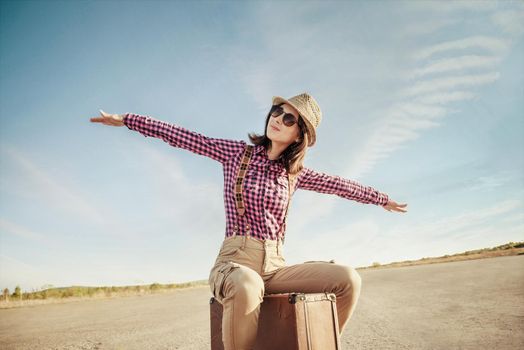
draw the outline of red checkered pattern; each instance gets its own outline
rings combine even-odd
[[[131,130],[137,131],[146,136],[158,138],[175,147],[185,149],[194,153],[208,157],[221,163],[223,167],[224,183],[223,193],[226,217],[225,237],[232,236],[234,231],[237,235],[243,235],[247,232],[252,236],[259,239],[274,239],[285,234],[280,232],[284,228],[283,224],[288,197],[288,183],[285,168],[281,159],[271,161],[262,145],[254,145],[253,155],[243,183],[245,211],[244,217],[239,217],[235,206],[234,193],[235,178],[243,153],[246,142],[242,140],[232,140],[209,137],[176,125],[142,115],[126,113],[123,120],[125,125]],[[335,175],[330,175],[304,167],[298,176],[295,190],[300,189],[335,195],[366,204],[385,205],[388,201],[388,195],[354,181]]]

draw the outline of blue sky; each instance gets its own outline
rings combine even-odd
[[[207,278],[223,239],[225,222],[222,193],[223,181],[221,163],[127,129],[88,122],[102,110],[111,113],[133,112],[167,121],[212,137],[248,140],[248,132],[262,132],[272,96],[290,97],[305,91],[316,97],[324,117],[317,130],[317,144],[307,152],[305,166],[320,171],[349,178],[388,194],[392,200],[408,204],[408,213],[389,212],[380,207],[309,191],[296,191],[290,208],[284,253],[288,264],[331,259],[354,267],[461,252],[524,239],[524,41],[524,2],[322,1],[178,2],[102,1],[2,1],[0,17],[0,288],[19,286],[26,291],[52,286],[175,283]]]

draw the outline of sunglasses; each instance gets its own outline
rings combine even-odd
[[[298,119],[294,115],[289,113],[285,113],[283,117],[283,124],[289,127],[293,126],[294,124],[298,122]],[[273,105],[270,112],[271,117],[276,118],[282,114],[284,113],[284,109],[280,106],[276,105]]]

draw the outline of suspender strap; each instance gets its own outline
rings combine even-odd
[[[238,169],[236,181],[235,186],[235,199],[237,210],[239,216],[243,216],[245,212],[245,207],[243,199],[243,181],[252,156],[253,149],[253,145],[247,145],[247,147],[245,148],[241,163]]]
[[[286,223],[288,215],[288,211],[290,206],[291,201],[294,188],[296,184],[297,176],[296,174],[292,175],[291,176],[288,172],[287,174],[288,180],[288,191],[289,195],[288,202],[285,215],[284,220],[282,227],[281,234],[282,244],[284,244],[285,239],[285,235],[287,223]]]

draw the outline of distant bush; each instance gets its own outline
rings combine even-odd
[[[22,298],[21,290],[19,286],[17,285],[15,288],[15,290],[13,294],[12,295],[13,298],[20,299]]]
[[[104,296],[109,297],[119,293],[126,294],[133,293],[140,294],[144,292],[148,292],[152,293],[163,290],[192,287],[193,286],[207,285],[207,280],[200,280],[189,282],[176,284],[176,283],[167,284],[153,283],[149,285],[118,286],[96,287],[86,287],[80,286],[62,287],[56,288],[49,284],[44,285],[41,290],[33,290],[30,292],[22,292],[20,286],[16,286],[15,290],[11,295],[8,288],[5,288],[0,302],[7,304],[12,301],[63,299],[73,297],[89,297]],[[44,289],[45,286],[49,288]]]

